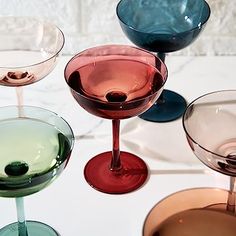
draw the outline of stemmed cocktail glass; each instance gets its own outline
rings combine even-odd
[[[18,104],[22,105],[23,103],[22,86],[31,84],[40,80],[49,74],[54,68],[57,62],[58,57],[64,45],[64,36],[61,30],[52,23],[29,17],[21,17],[7,16],[5,17],[0,17],[0,85],[16,87],[17,92]]]
[[[188,107],[183,117],[183,124],[187,137],[188,142],[195,155],[206,165],[212,169],[219,172],[230,176],[230,189],[226,208],[235,214],[235,188],[236,166],[236,90],[224,90],[207,94],[200,97],[191,103]]]
[[[122,29],[125,34],[135,45],[152,52],[156,52],[158,56],[165,62],[166,53],[177,51],[186,47],[196,39],[208,21],[210,14],[210,6],[203,0],[122,0],[118,3],[116,11]],[[186,108],[187,104],[184,98],[178,93],[168,90],[164,90],[156,103],[147,111],[143,113],[140,117],[146,120],[157,122],[165,122],[177,119],[183,114]]]
[[[162,200],[153,207],[148,214],[145,220],[143,230],[143,236],[180,236],[184,235],[199,236],[210,236],[208,235],[220,236],[225,235],[230,236],[234,236],[236,231],[235,185],[236,169],[236,90],[223,90],[206,94],[198,98],[189,104],[183,116],[183,125],[189,145],[196,156],[206,165],[212,169],[226,175],[230,176],[230,189],[226,190],[217,188],[199,188],[187,189],[170,195]]]
[[[120,119],[124,119],[139,115],[150,107],[156,101],[162,90],[167,77],[167,70],[165,65],[159,58],[148,52],[134,47],[121,45],[107,45],[88,49],[78,54],[70,60],[65,69],[65,79],[70,88],[72,94],[78,103],[86,110],[94,115],[104,118],[112,120],[113,138],[113,147],[112,152],[107,152],[99,154],[90,160],[87,164],[84,171],[85,177],[87,181],[91,186],[100,191],[113,194],[126,193],[134,190],[138,188],[145,182],[148,172],[147,167],[143,160],[136,156],[130,153],[120,151],[119,140],[119,131]]]
[[[10,224],[0,229],[0,236],[59,236],[59,234],[51,227],[43,223],[35,221],[25,221],[23,197],[38,192],[47,186],[58,177],[67,165],[72,149],[74,141],[73,133],[67,122],[59,116],[51,111],[35,107],[25,106],[19,107],[24,115],[19,116],[18,110],[18,106],[0,107],[0,197],[16,198],[16,202],[18,222]]]

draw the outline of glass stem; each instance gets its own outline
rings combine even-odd
[[[157,57],[158,57],[163,61],[161,62],[165,62],[166,53],[161,52],[157,52]]]
[[[235,210],[235,191],[236,177],[232,177],[231,175],[230,180],[230,189],[228,195],[227,206],[227,210],[235,214],[236,213]]]
[[[119,171],[121,169],[120,154],[119,136],[120,130],[120,121],[119,119],[115,119],[113,120],[112,121],[112,127],[113,141],[112,158],[111,163],[110,170],[115,171]]]
[[[24,209],[24,201],[23,197],[17,197],[16,199],[15,197],[17,211],[18,227],[18,235],[21,236],[28,236],[27,228],[26,225]]]
[[[20,87],[16,87],[17,104],[18,106],[18,116],[20,117],[24,117],[24,112],[22,107],[23,105],[23,86],[18,86]]]
[[[157,104],[163,104],[165,102],[163,94],[163,92],[162,92],[157,100],[155,104],[159,105]],[[163,61],[161,62],[165,62],[166,53],[161,52],[157,52],[157,57],[158,57]]]

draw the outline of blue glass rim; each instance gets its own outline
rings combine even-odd
[[[123,2],[128,0],[120,0],[117,5],[116,8],[116,14],[121,23],[123,24],[130,29],[138,33],[140,33],[152,35],[165,35],[174,36],[187,33],[192,32],[198,29],[203,27],[206,23],[210,17],[211,13],[211,9],[208,3],[204,0],[202,0],[207,8],[208,10],[208,14],[204,21],[202,22],[200,27],[198,26],[194,27],[190,30],[188,30],[176,33],[171,34],[167,33],[163,33],[159,34],[159,33],[148,32],[140,30],[138,30],[128,24],[124,21],[122,19],[120,16],[119,12],[119,8],[122,3]]]

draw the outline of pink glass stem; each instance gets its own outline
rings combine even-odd
[[[23,86],[18,86],[20,87],[16,87],[17,104],[18,106],[18,113],[19,117],[24,117],[24,112],[22,107],[24,102],[23,95]]]
[[[23,87],[21,86],[17,87],[16,88],[17,101],[17,105],[19,106],[22,106],[23,104]]]
[[[112,120],[113,141],[112,158],[111,163],[110,170],[115,171],[119,171],[121,169],[120,154],[119,136],[120,128],[120,121],[119,119],[116,119]]]
[[[235,210],[235,190],[234,192],[235,187],[236,177],[232,177],[231,175],[230,180],[230,190],[228,194],[227,206],[227,210],[235,214],[236,213]]]

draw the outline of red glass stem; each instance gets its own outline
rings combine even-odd
[[[115,171],[117,171],[121,169],[120,154],[119,133],[120,135],[120,121],[119,119],[115,119],[113,120],[112,121],[112,128],[113,140],[112,157],[111,163],[110,170]]]

